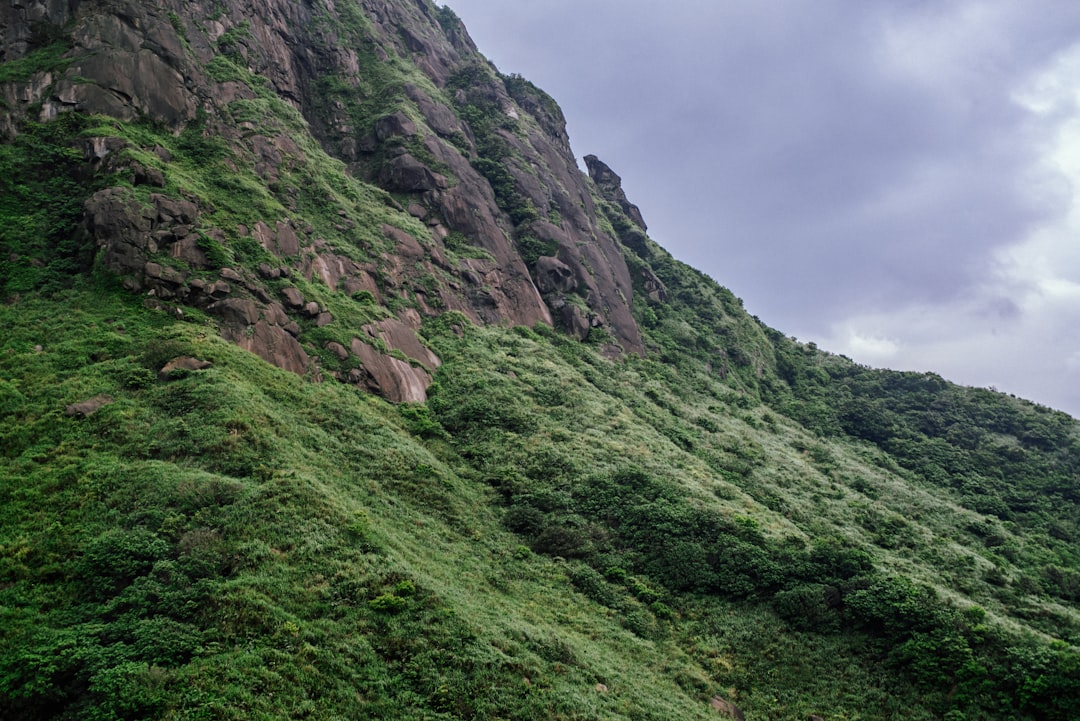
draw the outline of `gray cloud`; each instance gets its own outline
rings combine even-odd
[[[787,0],[759,3],[623,0],[586,0],[512,4],[490,0],[450,0],[481,48],[505,72],[519,72],[550,92],[564,108],[576,153],[596,153],[622,175],[629,197],[641,207],[654,238],[680,258],[703,270],[744,298],[749,311],[788,334],[838,343],[846,336],[836,329],[855,317],[874,318],[880,329],[862,329],[860,339],[901,339],[862,347],[895,350],[904,363],[943,371],[962,382],[982,383],[955,361],[946,370],[932,365],[942,354],[917,355],[932,342],[910,321],[921,313],[953,318],[958,327],[933,326],[943,339],[962,339],[973,320],[1011,303],[1019,312],[995,315],[1024,330],[1038,328],[1012,293],[1031,286],[1031,280],[1004,279],[996,251],[1021,244],[1037,229],[1064,222],[1074,193],[1068,171],[1046,160],[1056,131],[1078,112],[1062,91],[1052,109],[1038,114],[1016,98],[1080,36],[1080,6],[1059,0],[930,2]],[[1007,389],[1017,361],[1003,351],[999,385]],[[1066,402],[1060,393],[1043,401],[1080,411],[1080,397]],[[966,352],[950,340],[951,354],[980,353],[974,335]],[[1076,350],[1059,348],[1062,359]]]

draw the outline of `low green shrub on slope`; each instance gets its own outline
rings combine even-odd
[[[1055,552],[1037,531],[965,508],[953,490],[921,482],[865,440],[818,436],[707,374],[691,374],[651,360],[612,361],[550,330],[476,328],[454,313],[429,321],[424,334],[444,359],[428,405],[395,407],[336,382],[314,383],[276,369],[220,340],[213,325],[197,314],[183,322],[146,308],[105,279],[87,275],[68,291],[26,294],[2,307],[0,466],[0,611],[3,615],[0,690],[5,718],[175,718],[634,718],[707,717],[714,694],[736,701],[750,717],[925,718],[1069,718],[1076,704],[1077,655],[1065,557],[1055,586],[1038,584],[1050,571],[1026,562]],[[185,354],[212,363],[207,369],[158,374],[165,361]],[[103,405],[86,415],[68,407],[96,397]]]
[[[220,340],[210,327],[172,322],[98,289],[68,292],[51,300],[27,299],[4,307],[2,456],[0,460],[0,640],[0,707],[5,718],[629,718],[709,717],[708,696],[677,684],[675,674],[701,675],[690,658],[669,644],[636,636],[568,583],[568,565],[537,557],[501,527],[489,487],[458,473],[458,458],[438,439],[426,441],[406,430],[416,417],[337,383],[315,384],[276,369]],[[157,378],[162,358],[188,354],[214,364],[203,370]],[[100,395],[112,399],[89,416],[67,415],[65,407]]]

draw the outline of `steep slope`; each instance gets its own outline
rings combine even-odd
[[[641,352],[640,334],[630,311],[631,280],[616,242],[599,228],[592,198],[569,148],[561,113],[551,99],[520,78],[503,78],[479,55],[451,12],[424,3],[300,4],[289,2],[215,4],[86,2],[60,4],[35,21],[35,6],[4,9],[16,81],[5,84],[8,109],[0,126],[18,134],[20,119],[51,120],[66,112],[97,114],[180,133],[180,143],[107,134],[86,140],[87,155],[134,186],[105,188],[87,202],[88,228],[105,251],[104,265],[128,278],[129,286],[205,308],[222,299],[189,284],[189,271],[218,271],[230,258],[198,247],[221,241],[256,242],[278,262],[333,289],[398,298],[421,312],[458,309],[477,322],[524,324],[558,321],[583,339],[594,328],[607,332],[623,352]],[[266,304],[254,287],[247,288],[264,326],[253,348],[270,361],[299,372],[312,366],[286,335],[288,308]],[[344,162],[350,176],[376,182],[389,193],[362,199],[341,193],[349,184],[326,168],[325,150]],[[175,170],[174,159],[212,180],[209,188]],[[329,226],[294,222],[294,217],[332,218],[341,216]],[[231,319],[237,295],[211,312]],[[378,213],[368,212],[365,200],[387,206]],[[157,214],[145,215],[139,204],[155,203]],[[309,130],[321,148],[302,145]]]
[[[453,12],[424,0],[146,2],[57,0],[0,7],[0,217],[0,328],[0,713],[6,718],[739,718],[1074,718],[1080,705],[1079,425],[1065,415],[990,391],[957,387],[932,374],[882,373],[785,337],[748,314],[733,294],[659,248],[613,170],[591,155],[578,171],[557,103],[522,77],[501,75],[480,55]]]

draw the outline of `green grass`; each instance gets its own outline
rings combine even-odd
[[[35,49],[18,59],[3,63],[0,67],[0,83],[17,82],[29,82],[36,73],[57,73],[65,69],[73,60],[63,57],[71,48],[71,41],[57,40],[46,45]]]
[[[708,699],[719,693],[754,716],[793,718],[826,711],[837,718],[939,718],[943,710],[1016,708],[1021,696],[997,698],[964,675],[951,703],[941,682],[957,672],[936,642],[911,630],[945,621],[961,631],[955,641],[988,669],[1043,668],[1043,684],[1070,668],[1076,653],[1032,637],[988,591],[982,611],[960,614],[981,587],[956,560],[975,550],[957,541],[972,512],[942,512],[930,494],[861,459],[858,447],[813,438],[787,420],[764,421],[762,411],[727,411],[725,387],[700,396],[662,381],[663,370],[648,360],[613,364],[550,332],[470,327],[459,339],[444,321],[426,332],[445,360],[427,417],[333,383],[313,384],[278,370],[218,339],[212,326],[171,321],[99,285],[28,299],[2,307],[3,463],[0,467],[0,605],[8,654],[0,668],[7,714],[74,713],[94,717],[196,717],[565,718],[709,718]],[[901,515],[912,528],[907,545],[879,546],[872,531],[850,522],[856,506]],[[694,531],[713,523],[730,555],[723,563],[684,554],[678,575],[654,553],[707,542]],[[154,374],[163,361],[181,353],[211,360],[211,368],[160,382]],[[831,585],[846,596],[846,610],[823,605],[810,617],[813,597],[782,605],[799,584],[819,595]],[[64,406],[102,393],[115,400],[88,418],[67,417]],[[933,569],[943,561],[975,590],[963,594]],[[1015,689],[1042,704],[1032,678]],[[787,564],[810,564],[818,584]],[[909,611],[890,610],[904,597],[918,604]],[[777,592],[768,575],[791,579]],[[943,536],[954,537],[954,552],[940,547]],[[861,492],[843,482],[859,473]]]
[[[442,713],[519,718],[635,712],[657,719],[693,704],[663,676],[616,660],[642,654],[659,662],[668,654],[639,639],[575,593],[559,563],[514,551],[521,544],[500,527],[487,485],[468,480],[404,429],[394,407],[336,384],[314,385],[272,368],[219,340],[206,327],[175,324],[109,295],[70,291],[57,301],[26,301],[4,307],[6,335],[2,360],[7,418],[1,479],[4,639],[11,652],[0,670],[9,718],[34,708],[88,715],[223,715],[436,718]],[[134,371],[181,351],[214,362],[212,367],[177,380],[148,382]],[[106,392],[116,401],[84,420],[64,416],[65,404]],[[594,688],[600,678],[613,692],[602,698]]]

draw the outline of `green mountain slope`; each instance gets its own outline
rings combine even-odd
[[[609,168],[590,158],[588,176],[577,171],[556,102],[522,78],[502,76],[479,55],[453,13],[425,1],[306,3],[101,2],[2,8],[0,230],[0,713],[4,718],[707,719],[1074,719],[1080,711],[1080,425],[1066,415],[991,391],[954,386],[936,375],[876,371],[786,337],[748,314],[732,293],[657,246]]]

